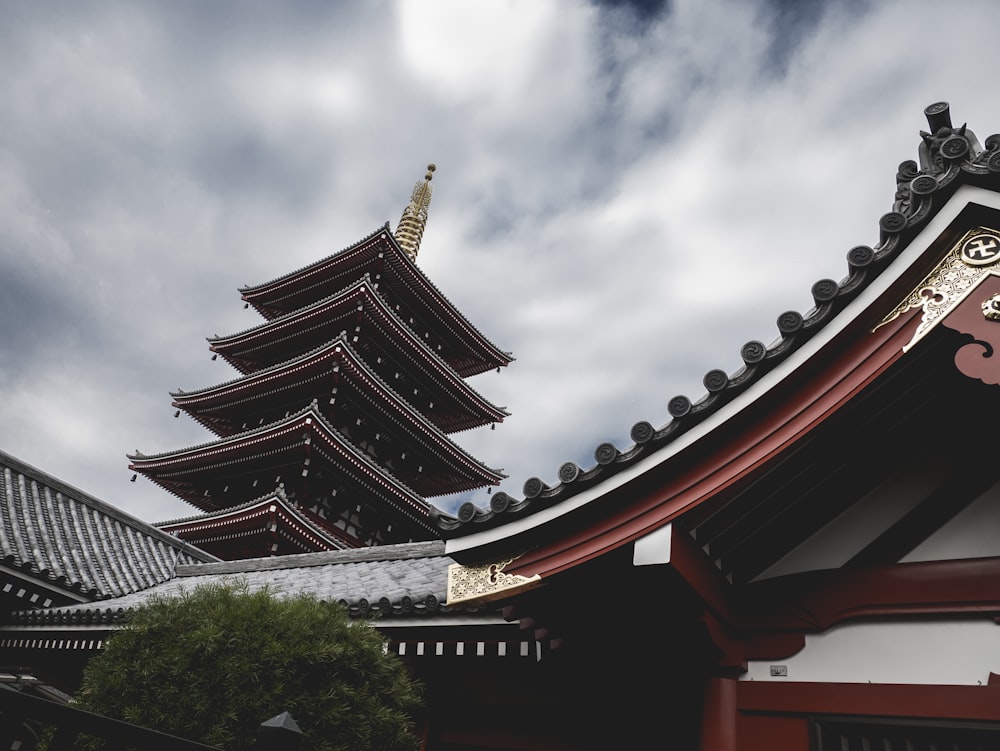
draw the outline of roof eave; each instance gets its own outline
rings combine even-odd
[[[599,462],[592,470],[569,472],[569,480],[550,488],[542,484],[532,499],[503,498],[489,510],[462,508],[459,518],[444,516],[438,522],[447,538],[447,554],[471,561],[500,550],[513,550],[538,537],[542,528],[555,523],[671,461],[673,457],[703,439],[790,376],[865,312],[934,246],[939,247],[947,237],[961,233],[953,226],[964,212],[975,212],[977,206],[1000,211],[1000,195],[994,190],[967,182],[947,191],[947,200],[920,214],[914,225],[904,224],[901,232],[885,235],[875,253],[881,252],[885,263],[864,283],[854,277],[866,270],[851,268],[851,273],[838,287],[851,290],[851,299],[799,344],[782,337],[767,352],[780,351],[782,359],[713,411],[704,408],[711,396],[698,402],[700,413],[688,402],[688,410],[657,431],[646,425],[653,434],[645,436],[649,451],[640,441],[626,451],[618,452],[605,466]],[[981,181],[1000,189],[1000,175],[992,173]],[[653,438],[657,434],[668,439],[657,444]],[[887,268],[895,269],[897,273],[884,273]]]

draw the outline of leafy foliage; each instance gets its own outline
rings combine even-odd
[[[278,598],[265,591],[250,592],[246,587],[204,586],[175,598],[159,598],[134,613],[127,626],[110,638],[104,651],[88,664],[79,698],[81,708],[234,751],[251,748],[260,722],[288,710],[304,732],[303,751],[414,749],[417,740],[409,731],[409,714],[420,704],[419,688],[396,658],[384,652],[382,637],[367,623],[352,623],[340,606],[310,597]]]

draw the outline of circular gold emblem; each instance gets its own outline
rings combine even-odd
[[[982,303],[982,310],[986,319],[993,321],[1000,321],[1000,294],[990,297]]]
[[[992,264],[1000,260],[1000,236],[989,233],[981,233],[970,238],[961,246],[961,258],[964,263],[974,266],[984,266]]]

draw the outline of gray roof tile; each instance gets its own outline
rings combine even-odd
[[[344,603],[354,617],[371,615],[414,616],[434,613],[445,614],[456,610],[446,606],[447,568],[454,561],[445,555],[443,541],[433,541],[261,559],[212,563],[178,567],[176,577],[145,590],[131,593],[98,603],[15,613],[15,621],[23,623],[108,623],[119,619],[129,611],[144,604],[152,597],[168,597],[201,585],[222,584],[244,584],[252,590],[267,588],[277,596],[312,595],[320,599]]]
[[[5,453],[0,452],[0,553],[4,562],[43,582],[52,582],[95,599],[117,597],[156,585],[173,577],[177,566],[217,561],[218,559],[163,532],[148,524]]]

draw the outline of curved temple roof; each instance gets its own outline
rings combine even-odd
[[[361,310],[381,333],[386,342],[392,343],[412,365],[429,379],[441,385],[441,390],[473,412],[491,416],[494,421],[500,421],[508,414],[505,410],[490,403],[481,395],[402,320],[373,283],[369,275],[365,274],[358,280],[337,293],[292,313],[230,336],[210,338],[211,348],[244,374],[255,372],[288,357],[290,353],[274,350],[297,337],[313,337],[317,341],[294,347],[313,349],[329,340],[329,318],[334,313],[354,319]],[[268,364],[254,362],[259,357]]]
[[[266,588],[278,597],[308,594],[321,599],[340,601],[354,618],[373,616],[401,618],[454,614],[469,610],[445,606],[447,568],[453,561],[445,555],[443,542],[433,541],[340,551],[335,551],[179,567],[176,577],[157,586],[98,604],[82,604],[43,610],[22,611],[13,615],[14,622],[31,625],[64,624],[88,625],[111,624],[125,620],[129,611],[141,606],[152,597],[168,597],[201,585],[233,583],[254,589]]]
[[[240,288],[242,298],[268,320],[283,316],[331,295],[356,280],[360,274],[367,273],[379,276],[394,298],[401,301],[427,324],[446,334],[454,349],[466,353],[461,362],[452,363],[454,368],[464,377],[509,364],[514,358],[494,345],[462,315],[401,248],[386,224],[358,242],[332,255],[269,282]]]
[[[172,578],[178,565],[218,561],[215,557],[183,542],[7,454],[0,452],[0,501],[3,509],[0,515],[0,549],[3,555],[2,568],[16,570],[73,599],[91,600],[123,595],[150,587]]]
[[[846,253],[848,272],[842,280],[822,279],[811,287],[815,306],[805,314],[794,311],[782,312],[776,319],[779,337],[769,345],[751,340],[739,351],[744,365],[731,374],[721,369],[710,370],[703,378],[706,393],[696,400],[679,394],[668,402],[669,421],[659,427],[643,420],[631,428],[632,445],[622,450],[607,442],[595,447],[595,464],[585,469],[567,461],[558,470],[559,483],[549,486],[537,477],[525,481],[522,499],[501,492],[493,495],[486,509],[467,501],[454,516],[441,515],[437,520],[452,553],[475,548],[477,544],[494,544],[503,532],[500,527],[522,519],[519,529],[531,525],[530,516],[547,509],[555,509],[593,487],[596,494],[601,484],[663,451],[668,455],[678,439],[731,404],[806,345],[881,275],[963,186],[1000,191],[1000,135],[990,135],[982,146],[967,126],[953,127],[947,103],[932,104],[925,110],[930,132],[921,132],[918,161],[904,161],[896,174],[897,187],[892,209],[878,220],[879,242],[874,247],[856,246]],[[458,539],[489,530],[497,532],[467,540]]]
[[[195,540],[200,547],[210,548],[212,544],[226,541],[227,546],[235,536],[243,537],[251,548],[263,543],[259,542],[261,519],[268,518],[268,526],[274,525],[273,533],[302,552],[340,550],[350,548],[350,543],[333,535],[337,528],[328,529],[319,525],[295,504],[289,502],[282,488],[278,487],[273,491],[243,504],[200,515],[159,523],[157,527],[182,539]]]
[[[393,409],[393,419],[421,437],[426,442],[445,445],[450,453],[462,456],[469,464],[484,468],[483,464],[471,456],[447,437],[447,432],[486,424],[488,419],[465,415],[460,423],[455,417],[443,428],[435,424],[423,413],[413,407],[359,357],[345,335],[341,336],[297,358],[216,386],[189,392],[173,392],[173,406],[181,408],[218,435],[225,437],[248,428],[237,429],[234,425],[241,416],[246,414],[248,403],[258,406],[273,394],[294,388],[300,382],[309,385],[311,381],[336,372],[363,382],[366,387],[385,395],[385,402]],[[503,475],[488,469],[497,482]],[[372,393],[362,389],[361,396]]]
[[[350,442],[324,418],[314,403],[282,420],[223,439],[180,450],[150,455],[130,454],[130,469],[145,474],[149,479],[206,511],[216,511],[223,506],[199,495],[187,478],[218,467],[231,467],[241,462],[260,461],[263,456],[304,453],[307,448],[319,453],[322,444],[344,461],[354,481],[393,506],[412,522],[432,534],[437,534],[430,521],[432,510],[426,501],[392,475],[383,471],[368,455]]]

